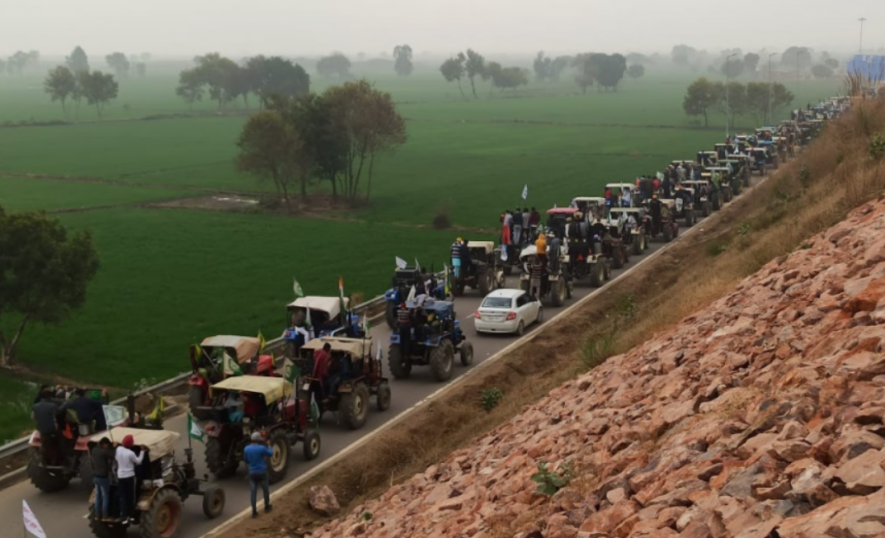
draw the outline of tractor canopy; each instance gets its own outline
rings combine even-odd
[[[113,442],[120,443],[128,435],[132,435],[135,446],[147,446],[150,452],[151,458],[154,460],[170,455],[174,452],[175,443],[181,435],[175,431],[163,430],[140,429],[124,427],[118,427],[110,431],[94,435],[90,439],[90,443],[97,443],[103,438],[110,438]]]
[[[249,337],[226,335],[221,335],[204,338],[200,346],[208,356],[212,356],[211,348],[223,348],[230,356],[235,357],[238,363],[242,364],[253,358],[259,352],[260,344],[260,340],[255,337]]]
[[[372,340],[370,336],[364,339],[359,339],[335,337],[324,337],[311,340],[301,348],[307,350],[315,351],[323,348],[326,343],[330,344],[332,352],[342,352],[350,355],[353,360],[361,360],[370,355],[372,350]]]
[[[293,392],[293,387],[290,382],[281,377],[275,377],[245,375],[241,376],[230,377],[210,387],[210,393],[214,395],[217,391],[232,391],[259,394],[264,395],[267,405],[280,400],[285,396],[290,396]]]
[[[299,298],[295,301],[287,305],[287,309],[291,312],[297,310],[305,310],[309,307],[312,313],[315,311],[324,313],[328,319],[333,319],[339,316],[340,312],[341,301],[339,297],[307,296]],[[346,309],[349,304],[349,299],[344,297],[344,303]]]
[[[428,313],[435,313],[440,319],[450,319],[454,317],[454,303],[449,301],[432,301],[434,302],[425,303],[424,310]]]
[[[495,246],[493,241],[467,241],[467,247],[472,251],[476,250],[486,254],[490,254],[495,250]]]
[[[547,215],[554,215],[571,216],[578,211],[577,207],[565,207],[561,208],[552,208],[547,211]]]

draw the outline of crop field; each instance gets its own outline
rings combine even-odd
[[[278,335],[285,321],[284,304],[291,300],[293,275],[310,294],[335,294],[338,274],[344,277],[346,290],[372,297],[387,287],[395,256],[441,267],[454,236],[472,232],[432,230],[432,217],[446,212],[456,227],[493,230],[503,209],[517,205],[524,184],[529,186],[528,204],[543,209],[568,204],[573,196],[600,194],[603,184],[657,171],[673,158],[689,158],[724,138],[722,114],[711,114],[711,129],[701,129],[680,108],[685,88],[696,75],[651,73],[642,80],[625,80],[619,92],[579,94],[572,82],[545,85],[533,83],[517,92],[497,91],[489,98],[487,84],[478,84],[479,100],[462,100],[455,84],[447,84],[437,72],[418,72],[410,78],[370,75],[378,88],[392,92],[407,123],[409,141],[394,153],[377,159],[370,205],[340,210],[321,219],[293,218],[274,214],[149,207],[146,203],[225,191],[260,192],[269,188],[234,170],[235,142],[246,115],[211,115],[217,105],[206,101],[194,107],[203,116],[142,120],[143,116],[185,114],[190,109],[174,96],[175,76],[161,74],[122,82],[119,99],[109,106],[101,122],[89,107],[81,106],[78,124],[0,128],[0,204],[10,211],[53,210],[67,227],[92,230],[103,266],[89,289],[87,303],[69,322],[56,326],[30,326],[17,354],[37,377],[61,376],[124,389],[142,381],[164,379],[187,368],[186,346],[207,335],[225,333]],[[62,109],[42,92],[42,81],[35,77],[0,77],[0,122],[63,120]],[[836,93],[841,81],[787,83],[797,96],[794,107]],[[21,412],[5,410],[19,418],[0,417],[0,439],[20,432]],[[14,401],[16,391],[0,386],[1,401]],[[739,127],[752,128],[752,118],[738,118]],[[316,91],[330,83],[318,80]]]

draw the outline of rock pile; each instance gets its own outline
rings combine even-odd
[[[741,283],[733,293],[684,321],[678,327],[556,389],[543,400],[467,448],[313,533],[314,538],[362,535],[381,538],[438,537],[591,538],[624,537],[860,537],[885,536],[885,214],[885,202],[859,207],[845,220],[788,257],[771,262]],[[549,472],[569,482],[552,496],[540,495],[532,478],[541,462],[549,463]]]

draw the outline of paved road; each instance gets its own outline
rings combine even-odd
[[[49,538],[84,538],[92,536],[84,517],[87,509],[88,490],[76,480],[68,490],[52,494],[40,493],[26,481],[0,491],[0,521],[7,522],[6,532],[0,531],[0,536],[19,536],[22,530],[14,530],[21,519],[21,500],[25,499],[41,522]],[[278,488],[398,415],[441,387],[432,377],[428,367],[415,367],[409,380],[391,380],[392,395],[392,407],[384,413],[377,412],[373,406],[367,423],[362,430],[350,431],[343,426],[336,425],[334,415],[327,414],[321,424],[322,446],[321,456],[311,463],[302,460],[300,446],[294,450],[295,464],[290,467],[287,480],[275,485],[272,489]],[[181,538],[197,538],[249,505],[248,485],[242,467],[238,475],[223,482],[227,495],[227,506],[223,517],[210,521],[202,515],[200,498],[192,498],[184,505]],[[473,328],[473,314],[480,304],[479,291],[468,291],[464,296],[456,300],[456,310],[475,349],[473,368],[512,342],[516,337],[503,335],[475,336]],[[183,448],[187,446],[186,416],[178,416],[167,420],[166,427],[182,434],[177,453],[183,459]],[[633,256],[625,269],[613,271],[613,278],[634,265],[641,259],[661,248],[664,243],[653,243],[643,257]],[[564,309],[595,289],[580,282],[575,288],[574,297],[565,304]],[[203,446],[195,442],[195,455],[198,476],[207,472],[203,460]],[[371,330],[374,340],[386,343],[390,333],[385,325]],[[552,319],[561,309],[545,304],[545,319]],[[461,366],[456,357],[455,379],[469,369]],[[517,277],[509,277],[507,283],[510,288],[518,285]],[[135,536],[138,529],[130,528],[130,535]]]

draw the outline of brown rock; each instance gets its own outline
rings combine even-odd
[[[885,486],[885,470],[880,466],[883,461],[883,454],[879,451],[870,449],[859,456],[848,461],[840,466],[834,475],[845,484],[847,489],[853,493],[860,495],[868,495]]]
[[[623,501],[606,509],[591,515],[582,524],[579,530],[582,532],[600,532],[608,534],[613,533],[618,526],[633,515],[638,511],[638,505],[632,501]]]
[[[792,439],[784,441],[773,442],[768,451],[771,456],[783,461],[792,462],[805,458],[811,448],[809,444],[801,440]]]
[[[336,515],[340,510],[340,505],[331,489],[327,486],[312,486],[309,491],[309,504],[312,510],[326,517]]]
[[[713,535],[709,527],[705,524],[699,521],[692,521],[679,535],[680,538],[713,538]]]

